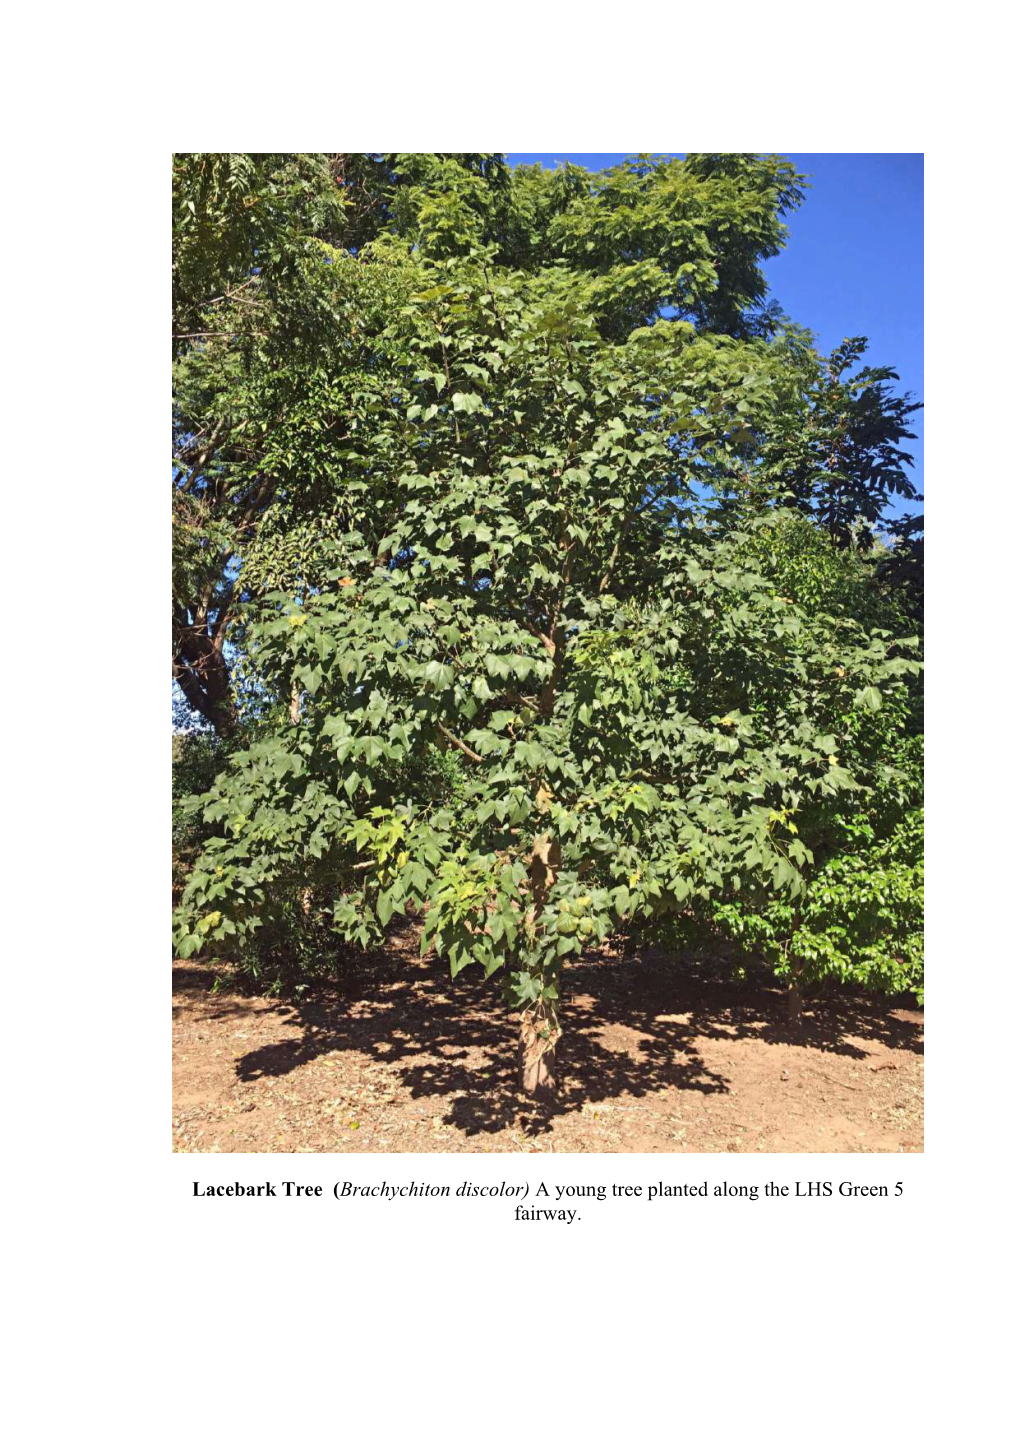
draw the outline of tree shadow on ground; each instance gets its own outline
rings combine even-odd
[[[516,1021],[503,1008],[497,987],[468,970],[453,982],[438,958],[418,959],[416,946],[405,942],[391,950],[379,970],[362,969],[340,987],[300,1001],[280,1001],[269,1004],[296,1036],[249,1051],[235,1062],[240,1082],[285,1075],[328,1054],[352,1052],[384,1064],[413,1098],[447,1098],[444,1120],[470,1136],[516,1127],[532,1137],[548,1130],[556,1117],[620,1097],[639,1098],[668,1089],[705,1094],[729,1091],[726,1073],[708,1065],[699,1052],[699,1042],[747,1039],[864,1059],[869,1043],[917,1053],[922,1049],[920,1025],[901,1002],[844,993],[808,1002],[799,1028],[786,1021],[786,995],[776,983],[724,980],[707,965],[659,952],[585,957],[569,969],[562,1012],[564,1035],[557,1052],[560,1094],[548,1103],[525,1102],[516,1086]]]

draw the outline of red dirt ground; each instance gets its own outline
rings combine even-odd
[[[663,954],[586,958],[570,967],[558,1059],[561,1093],[554,1105],[525,1104],[515,1089],[515,1024],[501,1003],[498,987],[465,971],[454,984],[437,958],[418,959],[415,936],[397,940],[380,970],[355,972],[344,985],[299,1002],[245,996],[237,990],[211,991],[218,973],[196,963],[175,963],[173,1010],[174,1086],[173,1149],[180,1152],[332,1153],[347,1152],[917,1152],[923,1150],[923,1013],[878,999],[842,995],[807,1004],[799,1032],[785,1022],[785,999],[777,988],[708,977]]]

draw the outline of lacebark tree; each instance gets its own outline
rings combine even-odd
[[[719,901],[749,885],[796,898],[813,859],[799,832],[813,811],[874,784],[873,756],[847,734],[846,715],[875,713],[914,667],[905,644],[847,619],[811,613],[776,591],[749,561],[748,532],[700,505],[701,483],[739,463],[785,402],[788,380],[780,353],[752,336],[699,331],[714,302],[707,274],[692,260],[689,318],[629,326],[655,290],[644,259],[602,270],[511,269],[467,227],[466,253],[431,260],[392,238],[377,243],[369,263],[391,275],[404,303],[373,339],[373,364],[345,394],[347,436],[331,453],[344,478],[339,520],[303,577],[250,603],[245,617],[246,665],[258,688],[291,719],[240,754],[202,803],[206,820],[223,824],[195,867],[177,922],[180,952],[250,947],[283,910],[313,909],[339,938],[372,945],[397,911],[424,914],[423,949],[434,944],[456,973],[472,962],[503,978],[508,1001],[521,1013],[521,1082],[528,1093],[552,1090],[562,965],[624,924]],[[437,747],[457,763],[457,784],[433,800],[417,781]],[[465,234],[457,198],[425,217],[444,236]],[[308,375],[307,412],[334,380]]]

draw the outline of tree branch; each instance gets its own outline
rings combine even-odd
[[[447,729],[443,722],[437,722],[438,728],[448,740],[458,748],[474,762],[479,763],[483,763],[483,757],[474,751]]]

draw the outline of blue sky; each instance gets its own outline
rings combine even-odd
[[[793,319],[813,330],[822,351],[832,350],[847,334],[869,336],[868,362],[891,366],[899,372],[901,387],[923,401],[923,156],[919,154],[811,154],[784,152],[809,179],[809,188],[800,209],[787,219],[790,233],[786,250],[764,266],[772,296]],[[536,154],[508,153],[511,164],[541,162],[549,169],[566,159],[595,171],[622,161],[625,153],[606,154],[561,152]],[[914,417],[918,440],[906,443],[915,456],[914,483],[923,490],[923,411]]]

